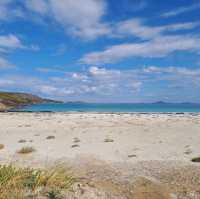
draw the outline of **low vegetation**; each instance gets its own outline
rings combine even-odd
[[[29,104],[46,103],[52,103],[50,102],[56,103],[60,103],[60,102],[52,100],[40,98],[40,97],[30,94],[24,93],[20,93],[4,92],[0,92],[0,111],[9,110],[7,109],[15,108],[19,106],[27,105]]]
[[[28,154],[36,151],[35,148],[27,146],[26,147],[22,147],[18,152],[20,154]]]
[[[75,148],[80,147],[80,145],[76,144],[75,144],[70,147]]]
[[[79,143],[80,141],[80,139],[76,137],[75,137],[73,141],[75,143]]]
[[[27,199],[31,198],[38,199],[36,198],[58,199],[62,199],[62,191],[67,191],[73,184],[77,180],[71,176],[67,170],[61,167],[57,167],[53,169],[45,170],[38,170],[27,168],[17,168],[13,166],[9,165],[10,166],[0,166],[0,199]]]
[[[50,140],[51,139],[55,139],[55,136],[47,136],[46,139]]]
[[[196,163],[200,163],[200,156],[198,157],[196,157],[191,160],[191,161]]]
[[[104,142],[109,143],[110,142],[114,142],[114,140],[109,138],[106,138],[104,141]]]
[[[2,144],[0,144],[0,150],[4,149],[4,145]]]
[[[27,141],[23,139],[21,139],[17,142],[20,143],[26,143]]]

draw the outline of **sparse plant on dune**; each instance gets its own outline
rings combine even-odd
[[[16,151],[20,154],[28,154],[36,151],[35,148],[27,146],[26,147],[22,147],[19,151]]]
[[[55,136],[47,136],[46,139],[50,140],[51,139],[55,139]]]
[[[200,157],[196,157],[191,160],[191,161],[195,163],[200,163]]]

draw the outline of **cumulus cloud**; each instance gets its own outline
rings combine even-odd
[[[39,21],[43,20],[48,22],[51,21],[56,22],[61,25],[68,34],[68,35],[77,37],[88,40],[92,40],[102,36],[111,37],[119,37],[134,36],[138,37],[142,39],[147,39],[155,37],[165,32],[173,32],[178,30],[191,29],[197,26],[197,23],[187,23],[167,25],[158,27],[153,27],[144,25],[144,21],[140,19],[130,19],[119,22],[111,23],[105,21],[104,17],[107,13],[107,0],[64,0],[60,1],[56,0],[27,0],[23,1],[19,4],[13,8],[14,0],[2,0],[0,3],[0,18],[10,18],[7,16],[12,16],[23,15],[24,18],[29,18],[30,20],[34,18],[34,14],[40,19]],[[146,1],[137,1],[131,4],[138,8],[146,6]],[[13,12],[9,12],[10,9]],[[13,13],[15,10],[15,14]]]
[[[71,35],[86,39],[94,39],[99,36],[106,35],[110,32],[109,26],[102,22],[102,18],[106,12],[106,2],[103,0],[64,0],[60,1],[54,0],[29,0],[31,1],[26,1],[25,5],[29,10],[54,19],[56,21],[63,26],[67,33],[71,34]]]
[[[5,76],[1,75],[0,82],[0,89],[16,89],[21,91],[35,93],[47,97],[51,97],[66,100],[84,100],[88,99],[92,100],[111,101],[137,101],[148,100],[148,96],[158,96],[157,101],[160,95],[169,96],[173,94],[179,97],[179,101],[183,98],[182,94],[187,92],[187,96],[198,95],[200,87],[200,68],[192,69],[193,68],[176,67],[172,66],[166,67],[150,66],[138,68],[130,70],[116,70],[93,66],[86,70],[78,72],[68,72],[60,76],[56,76],[44,79],[29,77],[28,78],[20,75],[10,76]],[[148,90],[149,87],[153,87],[153,90]],[[23,81],[24,77],[27,81]]]

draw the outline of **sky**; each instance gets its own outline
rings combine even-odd
[[[49,98],[70,101],[103,102],[153,102],[157,101],[178,102],[200,102],[200,0],[167,0],[163,1],[153,0],[0,0],[0,91],[26,92]]]

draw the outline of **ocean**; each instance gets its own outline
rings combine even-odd
[[[200,104],[184,103],[177,104],[169,103],[154,103],[150,104],[138,103],[137,104],[131,103],[66,103],[54,104],[50,103],[52,104],[38,104],[22,107],[14,111],[37,112],[130,112],[151,113],[171,113],[169,112],[178,113],[189,112],[196,113],[200,112]]]

